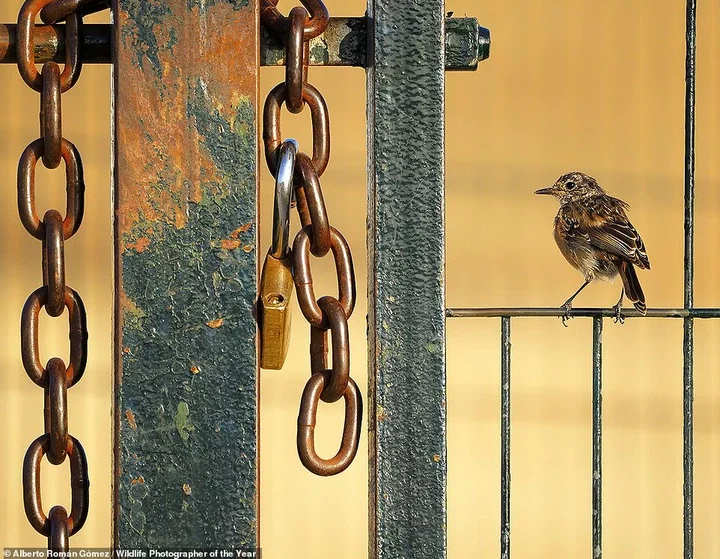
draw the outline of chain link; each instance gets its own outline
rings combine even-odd
[[[280,123],[281,109],[284,103],[291,113],[300,113],[306,105],[310,110],[313,135],[312,158],[301,152],[296,155],[294,188],[298,211],[303,228],[298,232],[293,245],[293,277],[300,307],[311,328],[311,374],[302,395],[298,419],[297,444],[300,460],[309,471],[322,476],[335,475],[345,470],[352,462],[357,452],[362,422],[362,397],[356,384],[350,376],[350,361],[348,321],[355,307],[356,290],[351,251],[347,242],[337,229],[330,226],[319,178],[328,166],[330,154],[330,131],[327,105],[321,93],[308,82],[309,41],[324,32],[329,20],[328,11],[321,0],[301,0],[303,7],[294,7],[288,19],[277,10],[278,0],[262,0],[261,18],[265,26],[285,37],[286,53],[286,79],[269,93],[264,107],[263,120],[263,136],[267,165],[274,177],[278,173],[279,155],[283,139]],[[316,454],[314,434],[319,401],[334,402],[341,398],[345,400],[345,418],[340,449],[333,458],[323,459]],[[335,261],[338,283],[338,297],[325,296],[316,301],[309,255],[323,257],[331,250]],[[331,334],[332,368],[328,369],[328,330]]]
[[[327,315],[320,307],[315,295],[310,260],[310,240],[312,225],[308,225],[297,233],[293,246],[293,272],[297,293],[299,306],[307,321],[316,328],[328,329],[330,325]],[[350,249],[346,240],[335,228],[331,227],[331,241],[330,246],[335,262],[339,296],[337,300],[344,312],[346,319],[350,317],[354,309],[356,294],[354,271]]]
[[[110,0],[56,0],[42,9],[40,13],[40,17],[45,24],[53,24],[65,19],[70,15],[78,13],[84,16],[110,8]]]
[[[17,31],[17,63],[20,74],[28,86],[41,93],[43,89],[43,79],[35,65],[35,46],[34,37],[35,21],[40,10],[52,3],[54,0],[26,0],[19,13]],[[79,77],[82,68],[81,49],[82,43],[80,39],[82,23],[82,18],[80,14],[74,13],[67,16],[66,23],[65,66],[61,75],[61,89],[63,93],[73,87]]]
[[[287,95],[286,104],[289,111],[294,114],[300,113],[304,109],[303,94],[303,86],[307,83],[309,64],[309,42],[303,41],[303,32],[304,24],[309,16],[308,11],[301,7],[294,7],[290,13],[290,27],[286,44],[286,75]]]
[[[330,249],[331,243],[331,235],[330,226],[319,178],[311,160],[306,154],[300,152],[297,159],[296,166],[300,179],[298,191],[303,196],[298,196],[298,209],[303,227],[310,226],[311,243],[310,252],[317,257],[324,257]]]
[[[325,32],[329,21],[329,13],[322,0],[301,0],[302,4],[309,13],[310,18],[305,21],[303,27],[303,39],[306,43]],[[262,0],[261,7],[261,19],[263,24],[277,33],[285,36],[290,28],[291,22],[289,18],[281,14],[277,8],[279,0]]]
[[[312,162],[318,176],[322,176],[328,164],[330,155],[330,131],[327,105],[319,91],[307,82],[303,87],[303,102],[310,108],[313,137],[313,151]],[[278,151],[283,139],[280,124],[281,107],[286,101],[288,87],[284,82],[276,86],[269,94],[264,107],[263,124],[263,133],[267,165],[274,177],[278,164]]]
[[[19,73],[28,86],[40,93],[40,138],[29,144],[20,157],[17,179],[18,209],[21,222],[29,234],[42,242],[42,269],[43,285],[29,296],[23,308],[21,320],[21,350],[23,366],[29,378],[44,390],[44,417],[45,433],[36,439],[27,450],[23,465],[23,491],[26,516],[35,530],[48,538],[48,550],[64,552],[68,550],[70,537],[81,529],[87,517],[89,502],[88,466],[84,450],[79,441],[69,434],[67,392],[83,375],[87,361],[87,341],[86,312],[80,296],[65,283],[65,242],[80,229],[84,211],[84,181],[81,157],[76,147],[62,136],[61,94],[73,87],[79,77],[82,67],[82,15],[108,7],[108,0],[25,0],[19,12],[17,34],[17,61]],[[65,217],[56,209],[47,210],[42,220],[38,216],[35,197],[35,169],[39,159],[47,169],[55,169],[64,161],[67,198]],[[60,317],[67,308],[69,325],[70,359],[67,367],[61,358],[53,357],[43,368],[39,350],[39,314],[43,306],[50,317]],[[40,486],[40,466],[44,455],[52,465],[63,464],[69,458],[72,496],[70,515],[63,506],[53,506],[47,516],[43,511]],[[38,13],[47,24],[65,20],[66,56],[64,69],[54,62],[47,62],[39,73],[34,60],[34,32]]]

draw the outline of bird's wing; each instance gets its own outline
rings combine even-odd
[[[624,202],[618,204],[614,198],[605,197],[604,203],[592,208],[592,218],[580,221],[586,225],[582,229],[582,233],[586,235],[592,245],[624,259],[641,268],[650,269],[650,265],[644,243],[637,231],[630,222],[624,212],[626,206]]]

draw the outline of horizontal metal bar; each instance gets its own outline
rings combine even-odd
[[[332,18],[325,33],[310,42],[310,65],[345,66],[366,67],[367,18]],[[488,29],[479,26],[476,18],[446,18],[445,24],[446,70],[476,70],[479,62],[488,58],[490,54],[490,33]],[[261,66],[284,65],[285,50],[281,36],[262,29]]]
[[[63,62],[65,47],[65,25],[37,25],[34,33],[35,43],[35,63],[44,63],[50,61]],[[111,59],[111,24],[85,24],[83,28],[83,44],[82,55],[83,63],[109,63]],[[16,24],[0,24],[0,63],[16,63]]]
[[[447,318],[497,317],[560,317],[565,315],[564,311],[557,307],[510,307],[506,308],[446,308],[446,314]],[[623,318],[720,318],[720,308],[696,308],[692,309],[671,308],[648,309],[646,315],[641,314],[635,309],[623,309],[622,314]],[[615,318],[615,313],[613,309],[601,308],[578,308],[571,310],[569,317],[596,317]]]
[[[331,18],[326,32],[311,41],[310,64],[314,66],[347,66],[366,67],[367,18]],[[479,62],[488,58],[490,53],[490,31],[478,25],[476,18],[447,18],[446,23],[446,70],[475,70]],[[111,24],[86,24],[84,28],[83,63],[111,63]],[[52,60],[59,62],[64,61],[65,25],[38,25],[35,32],[36,44],[35,54],[37,64]],[[282,38],[263,29],[261,35],[261,66],[283,66],[285,53]],[[16,24],[0,24],[0,63],[16,63]]]

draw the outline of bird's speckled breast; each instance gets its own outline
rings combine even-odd
[[[617,275],[618,271],[615,264],[604,251],[600,251],[591,245],[587,236],[580,232],[578,225],[577,216],[573,215],[572,207],[568,205],[561,207],[555,219],[554,226],[554,238],[561,252],[570,265],[582,273],[586,280],[601,279],[612,279]]]

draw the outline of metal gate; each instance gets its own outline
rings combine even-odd
[[[113,64],[114,84],[115,367],[114,545],[120,548],[258,546],[257,374],[256,294],[257,288],[258,66],[285,63],[281,39],[259,27],[260,0],[113,0],[114,25],[86,25],[83,36],[84,60]],[[369,329],[370,551],[372,557],[447,556],[447,488],[445,332],[446,318],[492,317],[501,319],[501,558],[510,557],[511,325],[517,317],[561,317],[556,308],[445,308],[444,78],[446,70],[472,70],[489,55],[489,33],[473,18],[448,18],[442,0],[369,0],[366,18],[332,18],[328,32],[313,43],[310,64],[367,67],[369,177],[368,192]],[[683,319],[684,558],[693,558],[693,319],[720,317],[720,309],[693,307],[696,1],[687,0],[687,18],[684,306],[677,309],[649,308],[646,317]],[[571,316],[593,318],[592,557],[602,557],[602,320],[613,316],[611,309],[575,309]],[[56,25],[36,31],[35,62],[65,59],[65,26]],[[13,63],[16,28],[6,24],[0,45],[0,60]],[[213,371],[212,381],[198,381],[188,390],[186,374]],[[181,485],[198,497],[189,502],[175,490]],[[181,433],[179,439],[164,436],[167,425]],[[639,318],[637,311],[624,311],[626,318]]]

